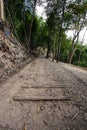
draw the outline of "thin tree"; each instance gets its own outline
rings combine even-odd
[[[76,30],[72,41],[71,47],[69,53],[68,59],[68,63],[71,64],[72,60],[73,57],[76,50],[76,47],[78,43],[79,35],[84,25],[85,21],[85,20],[84,18],[82,22],[81,22],[79,26],[79,30],[77,32]]]
[[[57,63],[60,59],[61,48],[62,40],[62,33],[63,27],[62,29],[64,19],[64,15],[65,11],[66,0],[63,1],[62,12],[62,17],[60,25],[59,36],[58,46],[57,59]]]
[[[5,2],[4,0],[4,5],[8,13],[10,21],[10,26],[12,30],[13,33],[19,42],[21,43],[21,41],[19,37],[15,28],[13,20],[13,16],[12,16],[11,12],[8,7],[8,2]]]
[[[83,37],[81,42],[81,46],[79,54],[78,62],[78,66],[81,59],[82,52],[83,48],[83,43],[85,35],[87,31],[87,27],[83,35]]]
[[[81,31],[84,27],[86,23],[87,17],[86,19],[86,15],[87,11],[86,13],[86,7],[87,3],[86,2],[86,6],[84,2],[78,0],[76,1],[77,3],[78,4],[74,3],[73,3],[69,5],[71,7],[68,9],[71,9],[72,15],[73,16],[72,20],[72,24],[75,31],[72,42],[68,57],[68,58],[67,60],[69,64],[71,64],[72,60],[73,57],[76,49],[76,47],[78,43],[77,40],[78,42],[79,36],[79,35]],[[81,3],[81,7],[80,5]]]
[[[31,48],[30,47],[30,43],[32,30],[33,23],[35,14],[35,10],[37,2],[37,0],[34,0],[33,8],[32,17],[32,18],[29,31],[29,37],[27,45],[28,45],[28,52],[30,52]]]

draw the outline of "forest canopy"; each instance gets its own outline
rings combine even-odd
[[[5,0],[7,1],[4,1],[5,8],[5,12],[6,20],[10,25],[11,30],[16,37],[20,42],[21,44],[25,46],[28,52],[37,48],[40,47],[47,50],[47,56],[46,54],[47,59],[52,53],[52,59],[58,61],[56,62],[60,61],[74,64],[87,67],[87,47],[86,43],[84,46],[84,38],[86,31],[84,33],[82,41],[79,41],[80,33],[87,25],[87,0],[13,0],[15,1],[9,0]],[[36,11],[36,6],[43,6],[43,3],[46,3],[45,11],[47,18],[45,21],[42,17],[37,16]],[[66,33],[69,29],[73,31],[73,38],[67,38]]]

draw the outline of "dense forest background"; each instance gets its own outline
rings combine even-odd
[[[26,47],[28,53],[32,50],[36,49],[36,48],[40,47],[47,51],[47,53],[46,58],[48,58],[52,53],[52,58],[56,60],[57,62],[60,61],[67,63],[71,63],[73,64],[82,66],[87,67],[87,44],[84,44],[84,38],[86,31],[84,33],[82,41],[79,41],[79,35],[82,30],[87,26],[87,0],[13,0],[6,0],[5,2],[4,0],[5,10],[5,14],[7,23],[9,23],[11,30],[16,37],[20,42],[20,43]],[[48,5],[45,7],[45,11],[47,18],[45,21],[42,17],[38,17],[36,13],[36,6],[43,6],[45,2]],[[66,32],[70,30],[74,31],[73,32],[73,38],[67,38]]]

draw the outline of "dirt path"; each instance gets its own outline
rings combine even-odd
[[[87,78],[87,71],[81,70],[82,69],[79,70],[71,66],[71,68],[67,68],[67,64],[57,63],[59,64],[55,63],[49,61],[45,59],[38,58],[28,65],[18,73],[13,76],[9,79],[4,84],[0,85],[0,130],[87,130],[87,83],[86,85]]]

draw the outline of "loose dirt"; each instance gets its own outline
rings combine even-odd
[[[11,77],[4,83],[0,85],[0,130],[87,130],[87,71],[83,70],[79,68],[75,67],[62,63],[54,63],[44,58],[37,58],[32,62],[25,67],[19,72]]]

